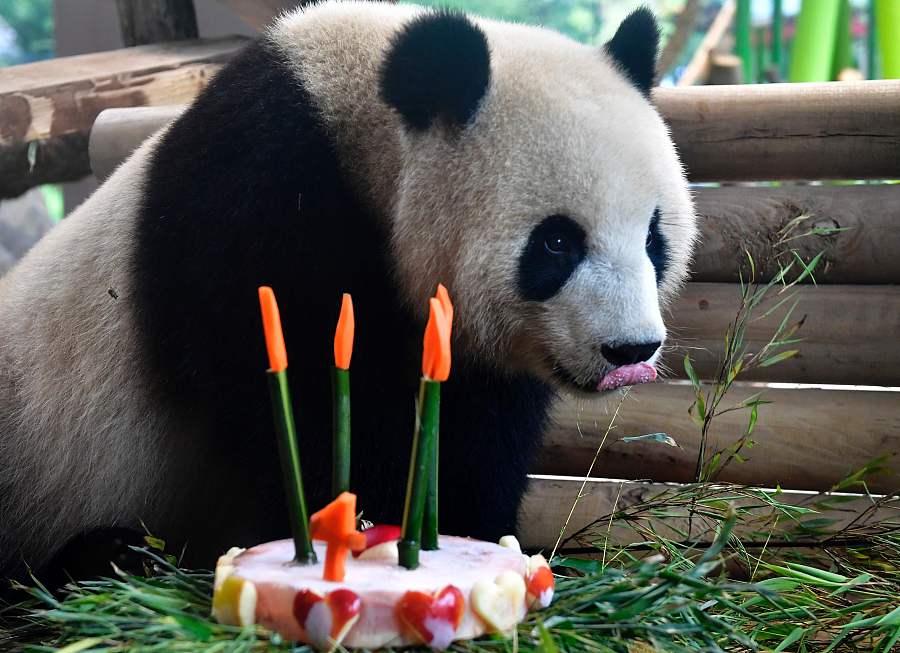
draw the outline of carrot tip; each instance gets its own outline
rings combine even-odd
[[[342,297],[342,304],[335,334],[334,349],[335,366],[341,369],[349,369],[352,355],[355,327],[355,322],[353,309],[352,298],[350,294],[344,293]]]
[[[258,290],[262,315],[263,327],[269,362],[269,369],[275,372],[283,371],[287,366],[287,357],[279,311],[274,292],[271,287],[261,286]]]

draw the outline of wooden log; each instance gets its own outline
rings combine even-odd
[[[806,179],[898,179],[900,173],[900,79],[879,81],[661,88],[654,89],[653,100],[671,127],[674,140],[693,181],[732,181]]]
[[[807,233],[813,228],[837,228],[846,230],[826,236],[811,235],[784,242],[778,249],[794,248],[806,262],[822,251],[824,255],[815,274],[817,283],[883,284],[900,282],[900,187],[893,185],[819,186],[797,185],[779,187],[729,187],[696,189],[695,198],[702,236],[692,266],[692,280],[738,282],[740,268],[746,265],[745,251],[752,255],[760,278],[768,281],[778,270],[773,254],[778,236],[793,220],[801,216],[809,217],[789,234],[795,236]]]
[[[91,130],[89,143],[90,167],[98,181],[104,181],[126,157],[139,146],[143,140],[177,118],[184,109],[184,105],[172,106],[106,109],[99,114]]]
[[[733,461],[720,472],[719,481],[803,490],[826,490],[878,456],[900,454],[900,392],[892,391],[757,387],[753,384],[740,384],[729,393],[720,408],[724,410],[763,390],[762,398],[773,403],[761,405],[752,437],[757,444],[741,452],[747,462]],[[693,481],[700,441],[700,429],[687,413],[694,398],[690,384],[668,382],[633,388],[620,410],[616,424],[605,441],[593,473],[608,477],[683,482]],[[533,472],[577,476],[586,474],[611,419],[615,405],[609,400],[590,402],[565,398],[553,412],[553,427],[548,431]],[[730,446],[746,433],[750,411],[742,410],[719,415],[713,420],[708,448],[709,455]],[[890,492],[900,489],[900,468],[892,473],[874,477],[869,488],[874,492]],[[622,437],[664,432],[676,440],[678,448],[654,441],[624,442]]]
[[[197,38],[198,32],[197,20],[193,0],[116,0],[123,41],[126,47]]]
[[[57,59],[12,67],[0,70],[0,198],[15,197],[34,185],[80,178],[90,173],[87,149],[89,130],[99,112],[108,107],[138,106],[188,103],[203,89],[222,62],[228,59],[248,41],[244,38],[230,37],[220,39],[193,41],[154,45]]]
[[[643,503],[665,491],[679,491],[679,485],[635,482],[600,478],[589,479],[580,498],[576,501],[583,484],[583,478],[545,476],[532,476],[519,513],[518,537],[524,548],[550,553],[563,531],[562,541],[570,546],[586,544],[583,540],[572,542],[566,540],[586,526],[599,520],[594,532],[602,539],[607,533],[608,517],[612,512]],[[896,504],[876,510],[870,510],[874,500],[866,496],[840,495],[841,509],[828,511],[827,516],[836,520],[827,530],[834,533],[862,515],[855,525],[861,527],[874,524],[887,518],[896,516]],[[789,519],[780,520],[781,527],[772,528],[768,526],[769,509],[759,507],[762,501],[742,498],[732,501],[733,505],[742,508],[759,519],[739,526],[735,533],[750,544],[764,543],[769,535],[776,539],[795,524]],[[682,517],[662,516],[649,522],[659,535],[681,541],[684,533],[691,531],[695,540],[708,541],[713,538],[712,521],[696,517],[693,523]],[[810,507],[825,497],[813,493],[785,490],[768,492],[771,498],[783,504]],[[620,544],[640,542],[646,540],[633,530],[620,524],[609,529],[610,541]],[[819,518],[826,512],[805,516],[802,521]],[[574,503],[575,509],[566,523]]]
[[[718,85],[741,84],[743,76],[742,67],[742,60],[735,55],[731,54],[714,52],[710,54],[709,65],[709,72],[707,82],[710,85]]]
[[[300,5],[308,4],[311,0],[218,0],[224,5],[231,9],[240,16],[243,21],[256,30],[261,30],[265,27],[281,12]]]
[[[749,371],[741,376],[741,380],[794,382],[798,383],[900,386],[900,286],[831,285],[794,287],[791,291],[799,301],[792,315],[794,322],[806,317],[803,326],[794,336],[804,340],[787,348],[799,349],[800,355],[771,366]],[[670,327],[669,344],[676,348],[665,360],[678,376],[683,376],[683,356],[688,351],[699,375],[706,379],[715,378],[727,326],[734,319],[740,300],[739,284],[689,283],[674,303],[667,323]],[[746,336],[751,352],[757,351],[774,333],[792,300],[762,319],[763,313],[787,295],[775,296],[778,291],[754,313],[759,317],[751,321]]]
[[[895,179],[900,177],[900,80],[876,80],[861,82],[807,84],[777,84],[654,89],[654,100],[671,127],[675,141],[693,181],[800,179]]]

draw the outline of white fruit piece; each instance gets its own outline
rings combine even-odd
[[[498,542],[500,546],[511,549],[517,552],[521,553],[521,547],[519,542],[517,538],[513,535],[507,535],[500,538],[499,542]]]
[[[525,601],[526,589],[525,582],[521,575],[511,571],[506,571],[492,581],[486,580],[479,580],[473,585],[470,598],[473,611],[481,618],[492,632],[505,633],[511,630],[521,619],[525,611]]]
[[[374,546],[365,550],[356,557],[361,560],[376,561],[382,561],[389,564],[399,564],[399,555],[397,541],[388,541]]]
[[[257,592],[254,583],[245,580],[229,574],[214,592],[212,610],[212,614],[220,623],[239,626],[254,624],[257,599]]]
[[[219,557],[216,567],[214,581],[214,589],[217,591],[222,584],[234,571],[234,559],[244,551],[244,548],[236,547],[232,547],[223,555]]]

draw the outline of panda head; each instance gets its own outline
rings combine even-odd
[[[695,217],[686,181],[667,128],[649,101],[658,44],[658,26],[649,11],[639,9],[624,21],[613,38],[602,48],[588,47],[541,28],[470,19],[453,12],[421,12],[394,36],[380,68],[380,96],[399,118],[402,165],[390,220],[397,273],[412,305],[423,305],[438,280],[449,286],[458,306],[457,335],[461,345],[505,371],[525,371],[570,390],[594,393],[611,370],[645,361],[654,364],[667,337],[661,311],[685,277],[695,234]]]

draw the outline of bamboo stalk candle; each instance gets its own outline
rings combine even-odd
[[[425,385],[424,405],[428,406],[434,403],[434,435],[431,442],[431,450],[429,454],[431,463],[424,511],[422,537],[422,550],[437,550],[439,529],[438,514],[439,454],[440,446],[439,412],[440,392],[440,386],[437,382]],[[453,306],[447,290],[442,284],[438,284],[436,296],[441,306],[447,326],[447,334],[448,340],[452,332]],[[447,353],[447,372],[449,373],[451,358],[451,350],[448,346]],[[431,398],[429,393],[433,393],[437,398]]]
[[[272,289],[264,286],[259,288],[259,294],[263,325],[269,361],[268,378],[284,484],[289,510],[289,518],[295,550],[295,562],[302,564],[315,564],[316,557],[309,534],[308,516],[305,499],[297,438],[287,374],[287,356],[277,303]]]
[[[430,301],[430,313],[425,332],[423,356],[423,377],[421,381],[416,426],[414,433],[402,528],[402,537],[398,545],[400,565],[408,569],[416,569],[419,563],[419,552],[422,547],[423,524],[427,495],[431,492],[431,516],[428,523],[429,531],[425,538],[431,548],[437,548],[437,447],[440,400],[440,383],[448,378],[450,369],[450,336],[451,324],[440,299],[433,297]]]
[[[345,293],[342,298],[342,304],[335,335],[334,346],[334,356],[335,364],[332,371],[333,407],[333,454],[332,477],[332,495],[336,497],[349,490],[350,482],[351,440],[350,389],[349,367],[352,354],[355,326],[352,299],[350,295]]]

